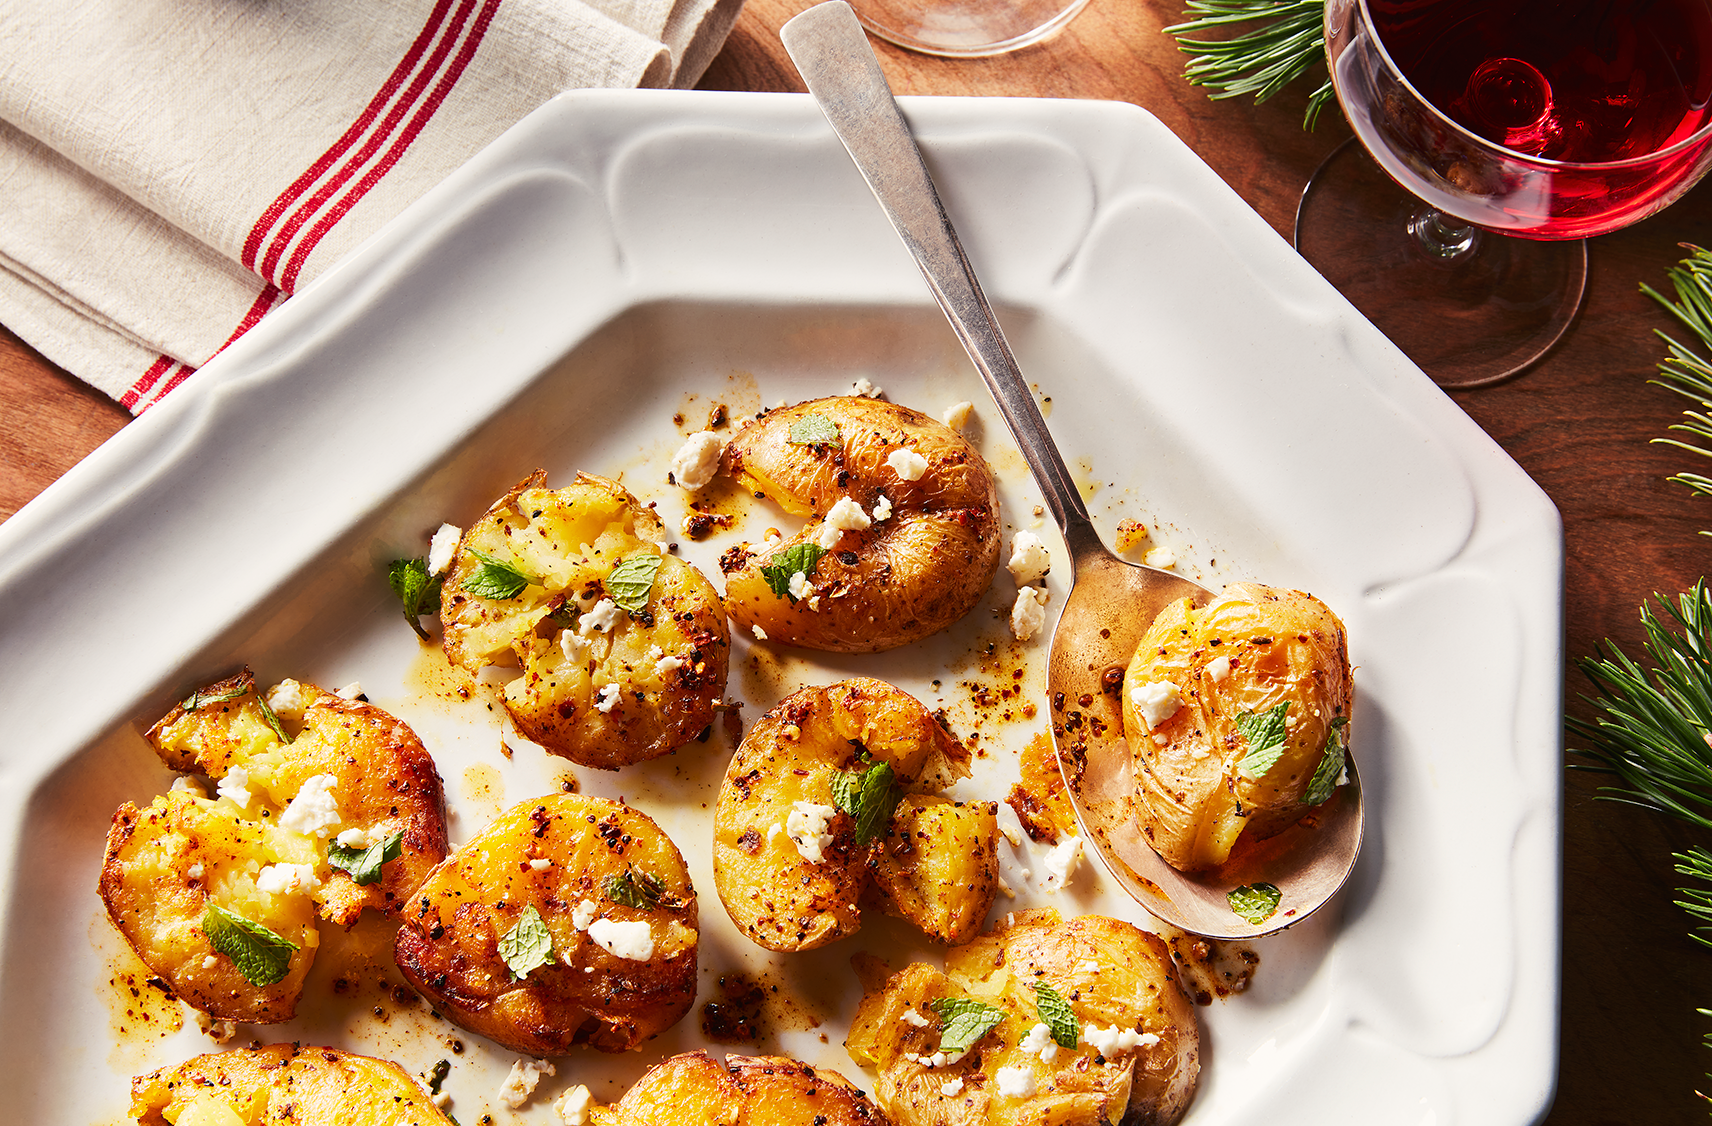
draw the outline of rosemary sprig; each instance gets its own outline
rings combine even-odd
[[[1267,100],[1285,86],[1325,61],[1324,0],[1188,0],[1186,13],[1195,18],[1164,29],[1176,39],[1180,50],[1191,56],[1184,72],[1190,83],[1208,88],[1214,100],[1253,94],[1257,103]],[[1312,129],[1322,108],[1333,98],[1333,88],[1328,78],[1310,95],[1302,126]],[[1233,37],[1207,39],[1202,35],[1248,24],[1258,24]]]
[[[1684,245],[1692,253],[1667,273],[1677,296],[1674,302],[1643,282],[1640,290],[1657,301],[1706,345],[1712,348],[1712,254],[1702,248]],[[1660,330],[1671,354],[1658,367],[1661,378],[1650,381],[1695,401],[1702,409],[1683,411],[1685,422],[1670,426],[1671,430],[1691,434],[1699,439],[1712,440],[1712,386],[1712,362]],[[1668,479],[1701,496],[1712,496],[1712,477],[1692,472],[1682,472]],[[1673,438],[1656,438],[1654,442],[1673,446],[1704,457],[1712,457],[1712,449]]]

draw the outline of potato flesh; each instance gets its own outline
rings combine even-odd
[[[265,1123],[290,1122],[298,1126],[447,1126],[449,1119],[435,1107],[422,1087],[397,1064],[331,1049],[282,1045],[209,1054],[133,1079],[131,1115],[140,1126],[222,1126],[235,1120],[243,1126],[261,1126]]]
[[[1185,600],[1164,608],[1142,639],[1124,677],[1124,730],[1135,759],[1137,816],[1152,845],[1167,862],[1184,871],[1204,870],[1224,863],[1242,833],[1259,839],[1287,828],[1308,811],[1301,800],[1332,736],[1334,720],[1347,721],[1352,707],[1352,685],[1344,626],[1323,603],[1309,595],[1252,584],[1231,584],[1219,599],[1198,610]],[[1239,767],[1250,749],[1236,722],[1244,713],[1262,714],[1282,703],[1289,703],[1287,741],[1280,760],[1259,779]],[[1150,728],[1133,699],[1134,688],[1162,681],[1176,685],[1182,702],[1176,713]],[[1230,662],[1226,676],[1215,676],[1218,661]]]
[[[723,1067],[701,1051],[671,1057],[649,1069],[617,1103],[594,1109],[591,1118],[594,1126],[679,1126],[686,1123],[710,1126],[866,1126],[887,1121],[872,1103],[838,1074],[784,1057],[729,1057]]]
[[[969,940],[978,932],[996,895],[998,870],[996,803],[986,802],[957,803],[936,795],[904,795],[879,843],[872,872],[875,887],[884,895],[888,912],[910,920],[930,937],[949,945]]]
[[[721,600],[703,575],[653,542],[664,533],[654,514],[614,482],[582,473],[567,489],[548,490],[539,471],[508,493],[465,535],[441,598],[447,658],[474,674],[491,665],[514,665],[524,672],[504,688],[505,705],[523,734],[581,765],[611,770],[666,753],[695,737],[711,723],[726,680],[729,645]],[[590,610],[608,593],[605,584],[618,562],[639,551],[662,559],[642,614],[623,613],[610,631],[572,627],[569,609]],[[470,594],[463,586],[482,564],[476,550],[510,564],[534,579],[515,599],[494,599]],[[603,712],[599,706],[609,686],[617,691]],[[662,670],[664,656],[683,662]],[[568,631],[573,639],[568,652],[560,636]]]
[[[1040,1123],[1175,1122],[1186,1108],[1198,1076],[1198,1031],[1193,1006],[1178,987],[1164,942],[1126,922],[1086,915],[1065,923],[1054,909],[1018,913],[1013,925],[948,951],[944,973],[924,963],[912,964],[863,997],[846,1042],[853,1060],[878,1069],[877,1099],[899,1126],[949,1126],[973,1122],[1004,1124]],[[1051,1064],[1017,1046],[1038,1020],[1035,981],[1044,980],[1071,1003],[1080,1024],[1136,1029],[1159,1036],[1158,1043],[1127,1050],[1108,1060],[1083,1039],[1075,1049],[1059,1048]],[[930,1003],[941,997],[968,997],[1002,1008],[1007,1016],[958,1063],[929,1069],[912,1057],[930,1056],[939,1049],[940,1021]],[[999,1068],[1025,1068],[1035,1078],[1036,1094],[1020,1098],[1000,1094],[996,1077]],[[907,1009],[928,1020],[922,1028],[903,1019]],[[963,1081],[951,1095],[943,1088],[954,1079]]]
[[[518,1052],[556,1056],[579,1042],[612,1052],[629,1050],[677,1021],[695,999],[698,937],[696,896],[679,850],[646,815],[619,802],[571,794],[542,797],[510,809],[438,867],[420,887],[395,940],[395,958],[403,974],[451,1020]],[[648,921],[654,945],[652,958],[639,962],[607,951],[574,922],[584,899],[595,905],[595,916],[618,922]],[[551,936],[554,960],[516,981],[497,945],[533,905]],[[663,885],[659,907],[630,907],[609,897],[608,880],[629,873],[634,881],[651,875]]]
[[[1000,549],[996,487],[989,467],[970,443],[944,425],[906,406],[843,395],[772,411],[745,426],[727,446],[726,468],[746,490],[764,495],[789,513],[815,517],[800,533],[773,547],[742,544],[720,560],[726,575],[726,607],[733,620],[748,630],[759,626],[771,641],[829,651],[878,653],[935,633],[963,617],[984,595],[997,568]],[[808,574],[813,593],[797,600],[775,594],[761,571],[777,554],[818,536],[822,518],[845,496],[871,515],[883,495],[893,513],[865,530],[848,530]],[[820,445],[791,443],[791,426],[814,415],[837,425],[842,441]],[[917,481],[904,481],[886,460],[901,448],[925,458],[928,467]]]

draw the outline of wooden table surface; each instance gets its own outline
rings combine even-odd
[[[1684,241],[1711,246],[1712,185],[1704,185],[1662,215],[1592,243],[1588,301],[1568,339],[1539,368],[1505,385],[1457,394],[1454,399],[1543,487],[1563,514],[1567,544],[1566,653],[1575,660],[1608,638],[1639,654],[1638,605],[1656,591],[1673,597],[1706,572],[1712,505],[1664,479],[1691,466],[1692,455],[1655,444],[1688,403],[1647,382],[1663,352],[1653,330],[1670,328],[1668,319],[1636,290],[1642,280],[1661,286]],[[1565,780],[1563,979],[1558,1095],[1546,1122],[1561,1126],[1704,1121],[1708,1109],[1694,1089],[1712,1090],[1712,1053],[1700,1041],[1712,1023],[1694,1010],[1712,1006],[1712,952],[1688,939],[1689,920],[1676,906],[1670,854],[1704,838],[1649,811],[1594,800],[1598,778],[1571,770]],[[1156,114],[1279,231],[1288,234],[1300,188],[1323,156],[1348,133],[1334,109],[1311,135],[1300,128],[1306,90],[1290,90],[1259,108],[1244,99],[1214,103],[1182,79],[1182,59],[1162,28],[1182,18],[1176,0],[1095,0],[1062,34],[1045,44],[991,60],[944,60],[877,45],[883,66],[899,94],[1036,96],[1130,101]],[[125,423],[127,413],[21,345],[11,333],[0,333],[0,517],[8,516]],[[803,88],[777,40],[777,28],[808,0],[750,0],[726,46],[700,84],[711,89],[794,91]],[[1569,670],[1564,687],[1571,711],[1586,714],[1582,675]]]

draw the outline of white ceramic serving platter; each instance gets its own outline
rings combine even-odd
[[[151,988],[106,920],[94,890],[105,828],[122,801],[145,803],[171,783],[137,734],[179,697],[247,662],[268,683],[290,675],[334,688],[352,681],[418,729],[441,765],[456,845],[508,806],[575,778],[586,792],[623,796],[658,819],[688,856],[702,902],[701,992],[696,1012],[638,1054],[571,1053],[519,1119],[548,1122],[553,1095],[575,1081],[613,1099],[655,1059],[705,1043],[696,1018],[724,972],[757,974],[793,1003],[756,1050],[795,1054],[873,1087],[840,1046],[857,995],[849,955],[868,949],[898,962],[934,951],[884,919],[822,952],[771,957],[737,936],[712,890],[709,810],[731,746],[725,734],[612,776],[572,767],[504,736],[491,708],[435,692],[446,679],[400,618],[383,574],[388,559],[419,554],[442,519],[463,525],[537,465],[562,482],[581,469],[618,477],[676,527],[685,498],[664,480],[669,454],[719,400],[736,414],[845,389],[860,375],[934,416],[962,398],[977,403],[974,436],[999,473],[1007,527],[1039,529],[1055,550],[1051,611],[1063,602],[1067,567],[1018,455],[911,263],[812,102],[789,95],[582,92],[563,96],[529,118],[0,527],[0,1084],[14,1120],[95,1124],[124,1116],[128,1077],[214,1047]],[[1342,1122],[1516,1126],[1543,1114],[1553,1089],[1557,979],[1561,553],[1558,514],[1524,474],[1152,116],[1126,104],[905,98],[954,220],[1108,538],[1121,518],[1143,521],[1184,571],[1213,584],[1242,577],[1314,591],[1344,617],[1358,671],[1354,743],[1369,805],[1367,845],[1351,883],[1327,910],[1256,947],[1262,961],[1249,991],[1201,1009],[1204,1051],[1195,1126]],[[750,721],[795,686],[860,672],[893,680],[947,715],[982,751],[957,796],[1004,797],[1019,749],[1037,732],[1046,640],[1012,644],[1000,616],[1015,590],[1002,570],[985,604],[946,635],[890,654],[830,658],[734,638],[730,693]],[[331,1043],[395,1058],[414,1072],[449,1057],[452,1110],[466,1126],[513,1118],[492,1096],[514,1057],[390,995],[389,930],[373,919],[324,941],[298,1021],[242,1030],[237,1041]],[[1042,891],[1040,846],[1000,844],[1010,898],[994,914],[1034,904],[1144,918],[1091,863],[1060,893]],[[719,551],[787,518],[752,503],[734,528],[680,550],[717,580]],[[1024,693],[987,709],[972,702],[981,686]]]

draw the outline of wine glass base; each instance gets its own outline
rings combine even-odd
[[[850,0],[851,6],[866,29],[882,39],[917,52],[948,57],[982,57],[1000,54],[1041,42],[1059,31],[1084,7],[1089,0]]]
[[[1476,230],[1476,245],[1466,253],[1447,257],[1431,254],[1412,233],[1427,206],[1393,182],[1352,138],[1326,158],[1303,191],[1296,219],[1295,248],[1335,287],[1442,388],[1484,387],[1521,374],[1543,357],[1567,331],[1579,309],[1585,291],[1587,267],[1586,241],[1530,241]]]

